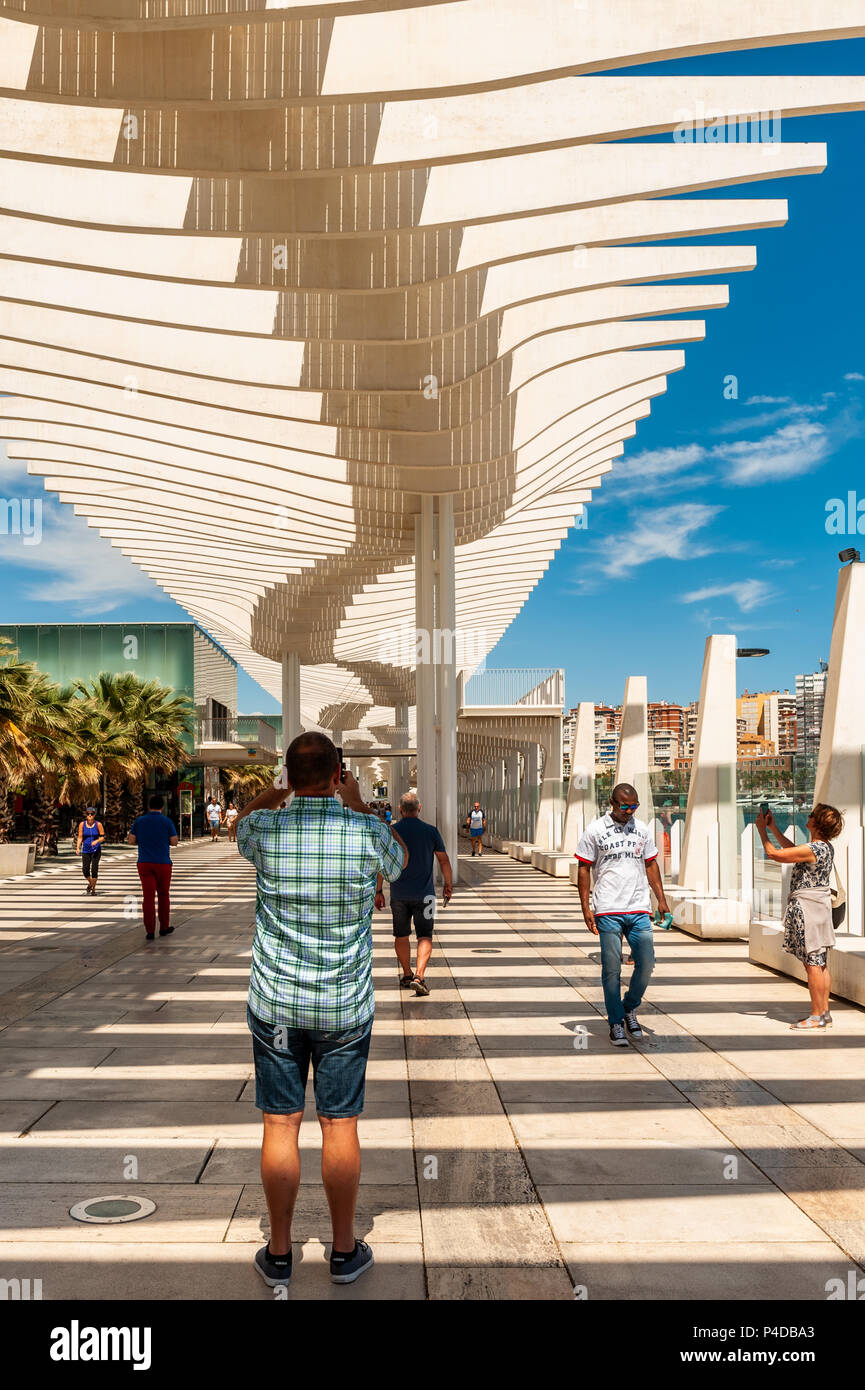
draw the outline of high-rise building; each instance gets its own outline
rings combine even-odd
[[[821,660],[818,672],[796,675],[796,752],[809,758],[818,756],[824,706],[827,663]]]
[[[649,702],[647,707],[648,727],[648,732],[668,732],[675,735],[680,747],[684,743],[686,728],[687,707],[665,701]]]
[[[777,749],[779,754],[791,754],[796,751],[797,735],[797,714],[796,697],[788,692],[778,695],[778,724]]]
[[[677,734],[666,730],[650,731],[648,736],[650,765],[659,768],[673,768],[679,756],[681,744]]]

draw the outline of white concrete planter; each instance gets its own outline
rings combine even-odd
[[[0,878],[21,875],[31,872],[35,866],[36,852],[36,844],[20,843],[0,844]]]

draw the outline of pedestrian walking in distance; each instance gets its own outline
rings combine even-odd
[[[228,827],[228,839],[230,843],[236,842],[237,836],[237,827],[238,811],[231,799],[227,805],[222,822]]]
[[[87,882],[86,895],[96,895],[96,889],[102,845],[106,839],[103,824],[97,820],[97,812],[95,806],[86,807],[85,818],[78,826],[76,853],[82,854],[82,870]]]
[[[446,905],[453,894],[452,867],[441,836],[436,826],[420,819],[421,806],[417,795],[407,792],[399,801],[400,818],[394,828],[409,849],[409,864],[391,884],[390,897],[395,951],[402,970],[400,985],[404,988],[412,988],[417,996],[428,996],[430,991],[424,977],[431,955],[436,903],[434,881],[434,866],[436,859],[440,865],[444,881],[443,900]],[[380,874],[377,879],[375,905],[377,910],[384,909],[383,880]],[[412,971],[410,933],[413,922],[417,941],[417,966]]]
[[[205,811],[205,816],[210,832],[212,842],[218,841],[220,827],[222,820],[222,811],[219,803],[210,796]]]
[[[172,867],[170,848],[178,844],[177,831],[172,821],[163,814],[164,800],[160,794],[154,794],[149,797],[148,812],[135,819],[128,835],[128,842],[138,846],[138,871],[143,893],[143,913],[146,941],[154,941],[158,908],[159,934],[166,937],[175,930],[170,924],[170,886]]]
[[[337,748],[323,733],[308,732],[293,740],[285,755],[283,786],[267,789],[238,815],[238,849],[257,869],[256,920],[250,977],[248,1023],[251,1032],[256,1082],[256,1105],[264,1117],[261,1172],[270,1221],[269,1242],[255,1254],[255,1267],[268,1286],[287,1285],[292,1277],[291,1225],[300,1179],[298,1141],[310,1063],[322,1140],[321,1172],[332,1223],[331,1280],[339,1285],[354,1282],[374,1264],[371,1246],[355,1237],[355,1212],[360,1172],[357,1120],[362,1110],[374,1007],[371,923],[377,873],[393,882],[410,860],[404,842],[362,799],[356,778],[346,769],[343,782]],[[283,810],[287,787],[295,797]]]
[[[669,913],[657,860],[658,852],[648,826],[634,817],[640,802],[633,786],[622,783],[613,788],[609,813],[593,821],[584,831],[574,856],[579,860],[578,891],[587,928],[601,939],[602,982],[611,1043],[627,1047],[628,1038],[638,1042],[644,1037],[636,1013],[646,991],[655,963],[650,904],[650,887],[663,914]],[[635,969],[623,1000],[621,990],[622,940],[627,939]]]
[[[486,826],[485,811],[481,808],[480,803],[476,801],[466,820],[465,824],[469,831],[472,847],[472,857],[477,853],[481,857],[483,852],[483,836]]]

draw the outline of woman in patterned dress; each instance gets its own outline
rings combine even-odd
[[[834,858],[834,849],[830,841],[837,837],[843,827],[843,818],[836,808],[822,803],[814,806],[807,823],[810,840],[808,844],[798,845],[780,833],[770,810],[767,816],[759,815],[755,823],[767,858],[776,862],[794,865],[784,920],[783,949],[798,958],[805,967],[812,1008],[811,1015],[793,1024],[795,1030],[829,1027],[832,1022],[829,1005],[831,983],[827,960],[828,946],[833,939],[831,914],[830,881]],[[770,832],[781,847],[776,849],[767,838]]]

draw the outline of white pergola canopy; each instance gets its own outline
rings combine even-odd
[[[865,78],[837,76],[760,77],[632,76],[617,67],[706,52],[865,35],[863,0],[725,0],[683,7],[677,0],[471,0],[442,4],[269,4],[168,0],[0,0],[0,426],[10,452],[171,594],[276,696],[285,651],[301,662],[301,709],[306,723],[387,725],[415,697],[414,660],[394,635],[415,626],[415,522],[426,496],[453,497],[456,626],[474,630],[479,660],[505,631],[684,356],[682,346],[704,336],[703,312],[727,304],[727,287],[700,280],[753,268],[753,248],[678,242],[784,224],[787,206],[780,200],[694,196],[706,190],[822,170],[825,147],[779,141],[776,116],[865,108]],[[646,140],[718,116],[760,139]]]

